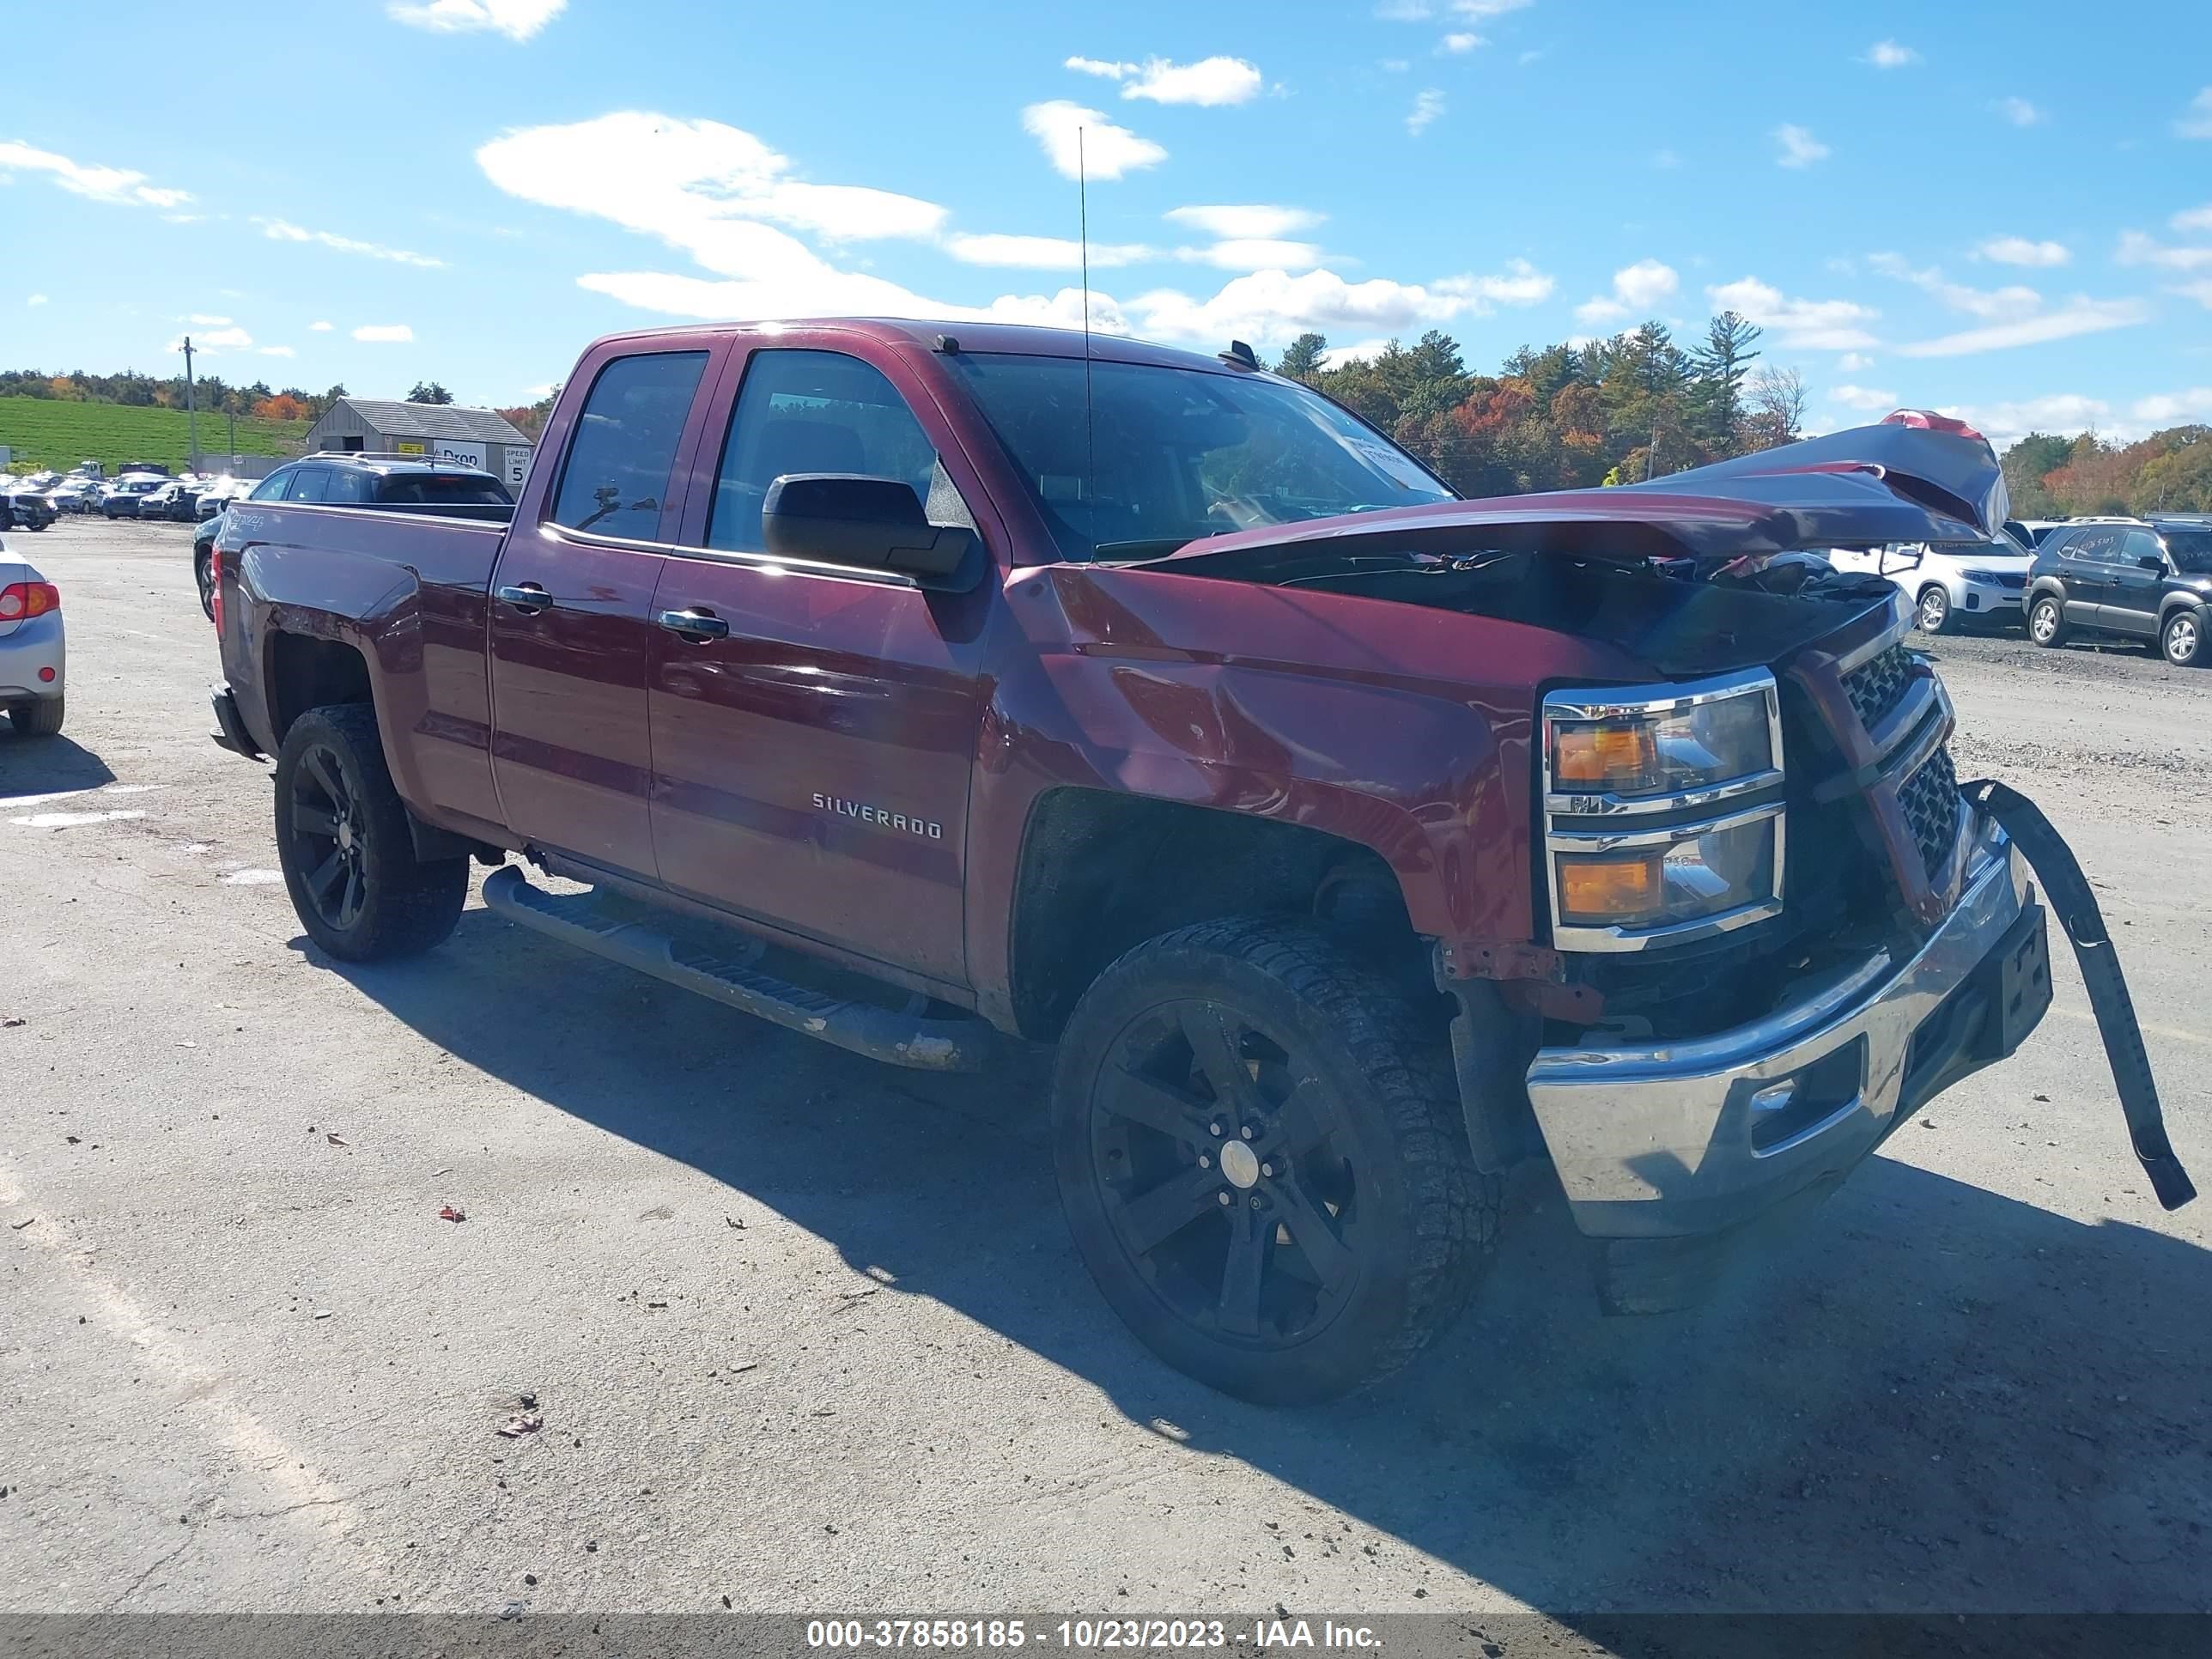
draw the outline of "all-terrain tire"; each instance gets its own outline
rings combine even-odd
[[[1076,1246],[1103,1295],[1136,1335],[1171,1366],[1223,1392],[1263,1404],[1297,1404],[1332,1399],[1404,1365],[1461,1311],[1499,1228],[1500,1184],[1474,1168],[1442,1024],[1309,925],[1249,917],[1201,923],[1141,943],[1106,969],[1080,999],[1060,1041],[1052,1105],[1056,1174]],[[1209,1054],[1229,1086],[1216,1085],[1203,1063]],[[1173,1224],[1149,1251],[1134,1242]]]
[[[58,696],[11,703],[6,708],[14,736],[21,738],[57,736],[64,726],[65,697]]]
[[[275,765],[275,828],[281,869],[301,923],[316,945],[333,957],[355,963],[411,956],[433,947],[450,935],[465,900],[469,868],[466,856],[425,861],[416,858],[407,814],[390,777],[373,707],[357,704],[319,707],[298,717],[286,733]],[[321,835],[325,820],[335,833]]]

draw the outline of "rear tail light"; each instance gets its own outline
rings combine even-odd
[[[210,562],[210,592],[213,623],[221,635],[223,623],[224,609],[222,581],[222,555],[218,545],[211,550]]]
[[[58,591],[54,586],[42,582],[21,583],[18,582],[0,589],[0,622],[14,622],[31,619],[61,608]]]

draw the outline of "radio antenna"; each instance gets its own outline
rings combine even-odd
[[[1096,489],[1095,419],[1093,406],[1087,232],[1087,169],[1085,153],[1085,129],[1079,125],[1079,207],[1085,374],[1086,465],[1084,503],[1095,561],[1098,527]]]

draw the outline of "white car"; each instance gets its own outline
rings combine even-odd
[[[12,556],[0,543],[0,708],[5,708],[11,733],[17,738],[56,735],[61,729],[64,713],[65,639],[58,592],[33,566]]]
[[[1954,631],[1971,622],[1984,621],[2013,629],[2024,626],[2023,601],[2033,557],[2008,536],[1984,542],[1896,544],[1874,550],[1832,551],[1828,558],[1839,570],[1867,572],[1885,576],[1913,600],[1919,629],[1932,635]]]

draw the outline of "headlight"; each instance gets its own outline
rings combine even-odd
[[[1780,909],[1784,850],[1783,776],[1778,702],[1772,676],[1756,671],[1690,685],[1553,692],[1544,699],[1542,775],[1544,832],[1554,944],[1560,949],[1630,951],[1721,931],[1771,916]]]
[[[1966,580],[1978,583],[1993,586],[2001,584],[2003,574],[1993,570],[1974,568],[1962,568],[1961,574]]]

